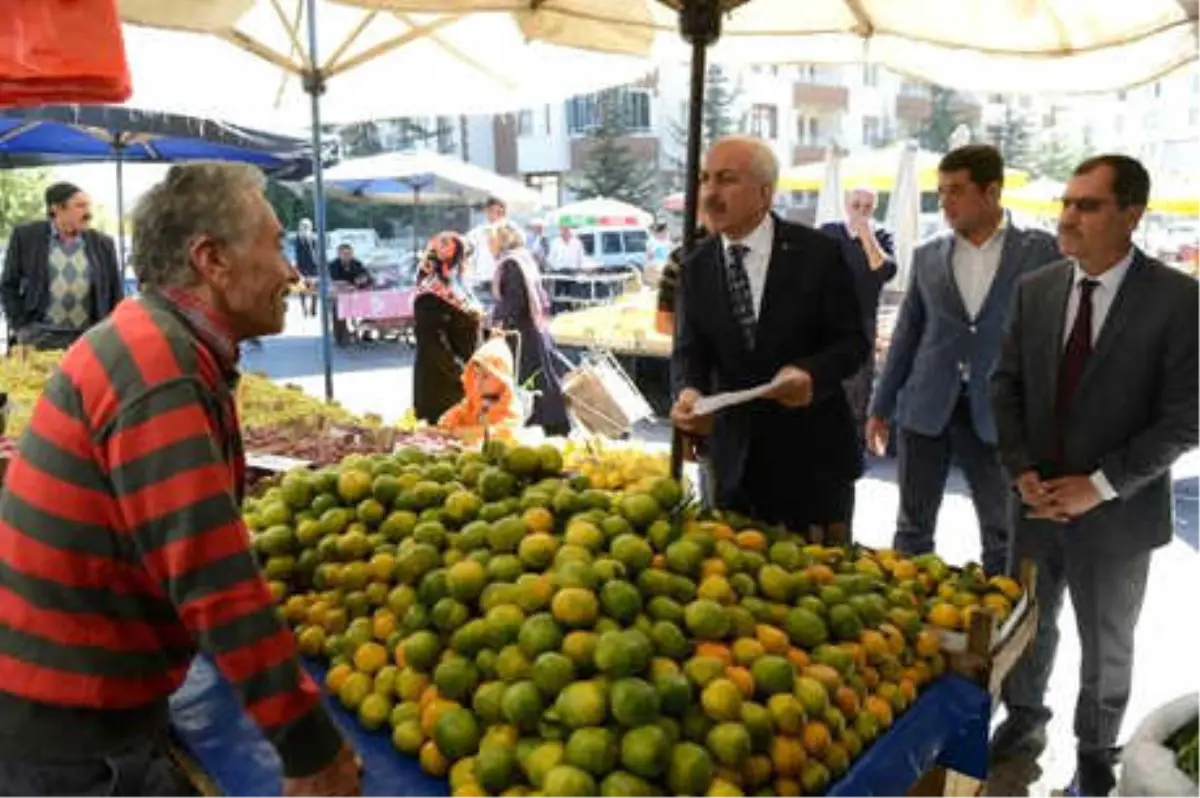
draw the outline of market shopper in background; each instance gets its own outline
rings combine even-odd
[[[435,425],[447,410],[463,399],[462,372],[479,343],[483,313],[473,294],[466,289],[466,242],[459,234],[446,231],[433,237],[419,267],[416,291],[413,306],[416,349],[413,367],[413,404],[416,418]]]
[[[318,242],[313,230],[313,225],[310,219],[301,219],[298,225],[298,229],[294,244],[293,261],[304,283],[305,291],[300,296],[302,314],[306,317],[317,317],[318,293],[320,289],[319,258],[317,254]]]
[[[562,271],[580,271],[586,267],[585,253],[582,242],[571,227],[564,225],[559,228],[560,235],[551,243],[549,258],[551,268]]]
[[[37,405],[17,456],[8,467],[0,509],[0,793],[12,795],[176,795],[191,792],[166,754],[168,696],[180,686],[197,649],[211,657],[280,754],[288,794],[351,795],[360,790],[356,760],[320,702],[318,689],[300,666],[290,632],[279,619],[266,582],[255,563],[241,516],[244,464],[234,400],[239,340],[281,332],[294,272],[281,251],[282,230],[263,194],[262,175],[247,165],[199,163],[175,167],[143,197],[134,215],[133,265],[143,294],[123,305],[68,350]]]
[[[24,224],[13,231],[0,274],[0,306],[7,320],[11,343],[42,349],[64,349],[94,325],[109,315],[124,296],[124,281],[112,238],[88,228],[92,218],[90,197],[78,187],[69,183],[55,183],[44,192],[48,219]]]
[[[1026,507],[1015,526],[1014,554],[1037,564],[1038,627],[1034,643],[1008,677],[1002,694],[1009,714],[992,741],[994,762],[1021,756],[1036,758],[1046,746],[1046,689],[1053,670],[1064,592],[1070,595],[1080,638],[1080,689],[1076,706],[1077,768],[1073,794],[1103,796],[1113,790],[1115,748],[1131,690],[1134,635],[1146,588],[1152,550],[1168,543],[1174,534],[1171,468],[1179,456],[1198,445],[1198,373],[1198,293],[1196,280],[1149,257],[1133,246],[1132,235],[1146,210],[1150,189],[1150,176],[1137,160],[1121,155],[1104,155],[1083,162],[1066,185],[1057,241],[1067,258],[1024,279],[1016,292],[1011,324],[992,384],[1001,451],[1007,474]]]
[[[771,148],[756,137],[728,137],[717,142],[706,155],[701,176],[701,200],[705,221],[714,234],[687,256],[680,278],[673,360],[683,387],[671,412],[673,423],[688,435],[708,435],[718,506],[801,531],[813,525],[849,524],[853,513],[854,482],[862,470],[851,415],[841,383],[861,367],[868,351],[851,275],[835,242],[816,231],[780,220],[770,213],[779,167]],[[696,402],[705,394],[757,387],[765,383],[774,383],[764,398],[704,416],[696,413]]]
[[[874,221],[877,196],[870,188],[856,188],[847,192],[845,199],[845,221],[828,222],[820,229],[837,240],[842,248],[843,255],[854,276],[860,310],[869,344],[867,360],[859,371],[844,383],[845,388],[860,438],[860,447],[865,451],[865,428],[876,368],[875,346],[880,295],[885,284],[896,276],[897,270],[892,236]]]
[[[532,381],[532,389],[538,392],[529,424],[542,427],[548,435],[567,435],[569,429],[565,406],[553,353],[554,344],[547,327],[549,303],[541,284],[540,273],[521,236],[509,228],[501,226],[494,229],[489,243],[492,254],[497,263],[492,289],[495,303],[491,320],[497,329],[505,331],[513,350],[516,366],[516,381],[518,386],[525,386]]]
[[[497,197],[489,197],[484,206],[485,223],[468,234],[467,239],[472,253],[471,276],[471,290],[476,296],[490,304],[491,296],[491,286],[496,266],[496,261],[489,248],[489,241],[493,231],[499,228],[504,227],[524,236],[519,226],[508,218],[506,203]]]
[[[652,237],[648,244],[643,278],[645,284],[653,287],[657,286],[667,265],[673,249],[668,228],[665,223],[656,223],[652,229]]]
[[[342,243],[337,250],[337,258],[329,263],[330,276],[332,280],[346,283],[358,289],[370,288],[372,282],[372,278],[370,273],[362,263],[354,257],[353,247],[347,243]]]
[[[1008,571],[1012,497],[1000,463],[988,381],[996,363],[1013,293],[1020,277],[1060,258],[1054,238],[1043,231],[1017,227],[1000,205],[1005,170],[1000,152],[986,144],[970,144],[944,155],[938,167],[938,193],[950,231],[922,243],[913,253],[910,281],[892,335],[888,356],[873,397],[866,432],[867,443],[877,455],[886,452],[893,417],[897,426],[898,477],[900,500],[894,548],[910,556],[934,551],[937,520],[953,456],[965,473],[981,531],[983,568],[992,575]]]

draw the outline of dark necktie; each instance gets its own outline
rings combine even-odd
[[[1092,294],[1099,284],[1097,280],[1085,279],[1078,284],[1080,294],[1078,310],[1061,358],[1058,379],[1056,401],[1056,416],[1058,436],[1057,452],[1059,464],[1063,463],[1065,430],[1071,401],[1077,389],[1092,350],[1093,316]]]
[[[753,297],[745,264],[745,257],[750,249],[741,243],[728,246],[727,255],[728,278],[731,306],[735,319],[741,328],[748,348],[754,349],[756,321]]]

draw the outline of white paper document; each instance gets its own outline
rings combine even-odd
[[[695,402],[693,409],[694,414],[698,416],[710,415],[723,409],[745,403],[762,397],[775,388],[777,379],[753,388],[721,393],[715,395],[702,397]]]

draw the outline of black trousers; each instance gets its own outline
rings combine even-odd
[[[854,514],[855,478],[841,478],[824,475],[799,474],[791,467],[772,462],[767,458],[756,457],[753,445],[747,457],[742,483],[736,487],[726,505],[730,509],[769,524],[781,524],[793,532],[804,533],[813,525],[827,527],[833,524],[844,524],[849,531]]]
[[[981,530],[983,567],[988,574],[1010,573],[1011,506],[1014,498],[1003,470],[997,448],[981,440],[975,432],[967,399],[965,393],[960,399],[945,430],[940,435],[931,437],[900,428],[897,443],[900,504],[894,548],[909,556],[933,552],[936,526],[952,458],[956,458],[965,474]]]
[[[168,755],[164,744],[148,740],[117,753],[97,758],[60,761],[0,761],[0,796],[190,796],[198,794],[187,778]]]

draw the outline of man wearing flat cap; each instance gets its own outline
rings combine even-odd
[[[12,235],[0,274],[0,304],[8,324],[10,343],[41,349],[65,349],[91,327],[106,317],[123,297],[123,282],[113,240],[107,236],[87,228],[91,220],[90,198],[80,188],[68,183],[56,183],[46,190],[47,220],[34,222],[16,228]]]

